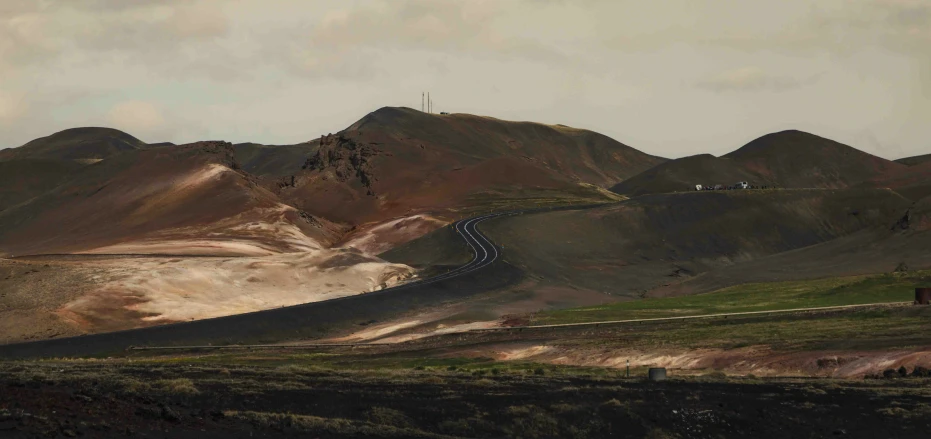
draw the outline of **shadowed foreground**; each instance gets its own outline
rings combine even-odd
[[[195,358],[164,359],[148,362],[0,363],[0,437],[110,437],[126,435],[151,438],[290,437],[527,437],[645,437],[650,438],[727,437],[785,438],[790,437],[926,437],[931,409],[925,378],[903,378],[848,382],[842,381],[729,379],[718,376],[653,383],[595,370],[541,368],[531,364],[469,372],[450,366],[418,367],[386,373],[375,370],[337,371],[291,364],[287,366],[204,363]],[[311,365],[315,358],[308,356],[303,362]]]

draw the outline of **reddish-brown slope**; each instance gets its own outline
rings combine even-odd
[[[384,219],[417,211],[440,211],[479,206],[504,198],[523,199],[552,196],[586,199],[606,199],[591,185],[606,186],[661,163],[664,159],[648,155],[599,134],[583,130],[523,122],[509,122],[464,114],[444,115],[429,114],[406,108],[383,108],[368,115],[342,132],[315,140],[310,147],[317,150],[305,163],[305,171],[296,177],[294,186],[280,189],[281,197],[307,211],[330,218],[355,224]]]
[[[236,170],[232,145],[225,142],[199,142],[194,144],[125,152],[81,169],[69,182],[27,202],[0,212],[0,253],[25,254],[85,251],[104,246],[134,241],[202,239],[242,239],[263,248],[286,250],[288,245],[265,236],[255,226],[251,229],[244,225],[264,223],[290,223],[320,242],[332,241],[337,237],[330,226],[296,210],[282,205],[273,194],[259,187],[248,175]]]

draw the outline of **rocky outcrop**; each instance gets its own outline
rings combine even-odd
[[[234,147],[232,143],[224,141],[202,141],[191,144],[192,147],[199,150],[210,154],[217,155],[220,159],[219,163],[234,170],[240,170],[241,167],[236,157]]]
[[[382,152],[372,145],[359,142],[342,134],[321,136],[320,146],[315,154],[306,160],[301,169],[324,172],[331,172],[338,181],[345,182],[356,177],[366,189],[368,195],[374,195],[372,184],[377,180],[372,171],[371,159]]]

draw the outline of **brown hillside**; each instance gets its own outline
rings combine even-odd
[[[26,158],[0,161],[0,212],[21,203],[25,202],[50,190],[69,180],[74,173],[81,169],[84,165],[69,160],[41,159]]]
[[[305,143],[290,145],[266,145],[254,143],[241,143],[234,146],[237,161],[241,164],[243,170],[253,175],[274,179],[280,177],[294,175],[300,172],[305,160],[315,152],[317,144]]]
[[[878,189],[813,190],[737,191],[646,195],[603,208],[525,215],[490,222],[482,228],[506,249],[505,260],[524,268],[547,285],[633,298],[664,285],[677,283],[709,271],[745,263],[769,256],[825,243],[868,230],[889,237],[900,233],[891,229],[910,208],[913,203],[893,191]],[[892,270],[893,266],[869,264],[879,259],[871,258],[845,262],[865,272]],[[819,259],[807,259],[796,263],[818,267]],[[915,212],[912,228],[917,228],[919,212]],[[817,276],[818,268],[808,272]]]
[[[861,185],[865,187],[875,187],[890,188],[915,201],[931,196],[931,161],[905,167],[902,169],[895,169],[875,177]]]
[[[604,187],[645,170],[665,160],[645,154],[602,135],[584,130],[525,122],[507,122],[496,119],[463,114],[443,115],[428,114],[411,109],[386,107],[369,114],[343,131],[314,141],[315,152],[304,164],[305,171],[296,177],[295,185],[279,191],[282,198],[307,211],[333,219],[357,224],[422,211],[440,212],[485,205],[500,199],[571,198],[606,200],[605,195],[592,185]]]
[[[160,242],[180,253],[196,252],[252,254],[320,246],[335,239],[336,231],[332,226],[280,203],[274,195],[258,186],[249,176],[237,170],[232,144],[224,142],[199,142],[194,144],[125,152],[79,170],[69,182],[18,206],[0,212],[0,253],[21,254],[77,252],[130,242],[144,243],[156,253],[172,252],[155,244]],[[150,251],[130,251],[124,248],[113,252],[146,253]],[[251,223],[272,225],[267,227],[245,227]],[[210,242],[218,242],[215,249]]]
[[[33,140],[17,148],[12,148],[0,151],[0,161],[18,158],[33,158],[71,160],[103,159],[127,151],[143,149],[148,145],[125,132],[109,128],[91,127],[83,127],[64,130],[51,135]]]
[[[790,130],[763,136],[724,156],[734,160],[764,178],[773,180],[783,187],[814,188],[843,188],[852,186],[896,169],[902,169],[903,165],[880,158],[840,143],[811,134],[795,130]]]
[[[749,181],[756,185],[770,185],[774,183],[749,170],[732,159],[715,157],[709,154],[703,154],[672,160],[661,164],[616,185],[611,188],[613,192],[633,196],[654,193],[678,192],[691,190],[698,184],[705,186],[714,186],[715,184],[732,185],[740,181]]]
[[[700,155],[671,161],[622,182],[612,188],[615,192],[627,195],[633,195],[693,190],[696,184],[711,185],[731,185],[739,181],[747,181],[753,185],[774,185],[786,188],[844,188],[856,186],[868,181],[903,170],[906,166],[871,155],[846,145],[805,132],[791,130],[766,135],[754,140],[737,150],[718,158],[708,155]]]
[[[910,166],[918,165],[924,163],[931,162],[931,154],[922,155],[909,157],[908,157],[895,160],[895,162]]]

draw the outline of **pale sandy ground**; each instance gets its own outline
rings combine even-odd
[[[392,286],[415,276],[415,270],[407,265],[389,263],[372,255],[400,241],[409,240],[445,224],[442,220],[419,214],[359,228],[349,245],[333,248],[347,227],[309,216],[290,206],[273,202],[263,203],[235,214],[206,224],[149,231],[129,241],[86,250],[79,256],[46,257],[39,260],[0,261],[0,342],[6,342],[118,330],[264,310],[365,293]],[[131,188],[129,199],[139,203],[130,218],[142,224],[155,214],[201,194],[197,189],[215,184],[235,171],[218,164],[209,165],[173,178]],[[144,255],[140,257],[120,257],[99,255]]]
[[[593,306],[610,302],[617,299],[592,291],[542,285],[537,281],[528,279],[512,289],[511,294],[518,290],[527,292],[516,298],[509,298],[501,303],[492,296],[470,302],[420,310],[411,316],[402,316],[396,319],[368,326],[364,329],[341,337],[328,339],[323,341],[338,343],[353,342],[399,343],[442,334],[462,332],[474,329],[485,329],[503,326],[505,321],[512,315],[522,315],[553,307]],[[476,310],[483,318],[475,318]]]
[[[321,250],[315,252],[293,253],[262,257],[216,258],[156,258],[116,259],[92,263],[104,272],[91,279],[98,286],[93,291],[65,304],[58,312],[61,317],[79,326],[134,326],[133,321],[139,320],[138,325],[209,318],[318,301],[373,291],[392,286],[413,276],[415,270],[402,264],[391,264],[370,256],[339,250]],[[121,304],[120,309],[114,310],[113,303]]]
[[[193,255],[265,256],[290,252],[305,252],[324,249],[324,245],[307,236],[295,225],[286,219],[285,215],[296,211],[293,207],[280,204],[271,208],[258,208],[227,218],[206,226],[168,229],[154,233],[143,239],[96,248],[78,253],[87,254],[150,254]]]
[[[378,343],[400,343],[437,335],[463,332],[475,329],[486,329],[500,326],[500,321],[479,321],[457,324],[443,324],[430,319],[421,320],[417,319],[398,323],[390,323],[372,326],[363,331],[359,331],[347,336],[329,339],[322,341],[328,343],[357,343],[374,341]],[[419,330],[395,335],[390,335],[415,327]]]
[[[359,227],[359,231],[350,236],[341,246],[355,248],[369,254],[379,254],[403,243],[424,235],[445,225],[450,222],[424,214],[418,214],[391,220],[383,223],[371,224]]]
[[[733,349],[694,349],[661,347],[642,349],[589,346],[568,346],[560,342],[518,341],[448,349],[444,355],[451,357],[493,358],[500,361],[521,361],[567,365],[602,367],[624,369],[630,359],[630,367],[665,367],[674,375],[698,375],[717,370],[731,375],[782,376],[816,376],[846,378],[858,378],[890,368],[896,369],[901,366],[911,369],[916,366],[931,367],[931,348],[920,346],[910,349],[855,351],[820,351],[784,352],[774,351],[766,346],[752,346]],[[330,343],[402,343],[432,336],[505,326],[506,318],[447,323],[466,308],[461,305],[422,313],[410,317],[373,325],[343,337],[323,340]]]
[[[735,375],[778,376],[817,376],[847,378],[858,378],[870,373],[877,373],[890,368],[922,366],[927,367],[931,364],[931,351],[926,348],[868,351],[774,352],[767,347],[753,346],[735,349],[689,349],[623,350],[575,348],[544,344],[512,344],[493,347],[469,353],[473,355],[490,357],[505,361],[529,361],[568,365],[626,368],[626,361],[630,360],[631,367],[664,367],[682,375],[701,374],[713,370]]]

